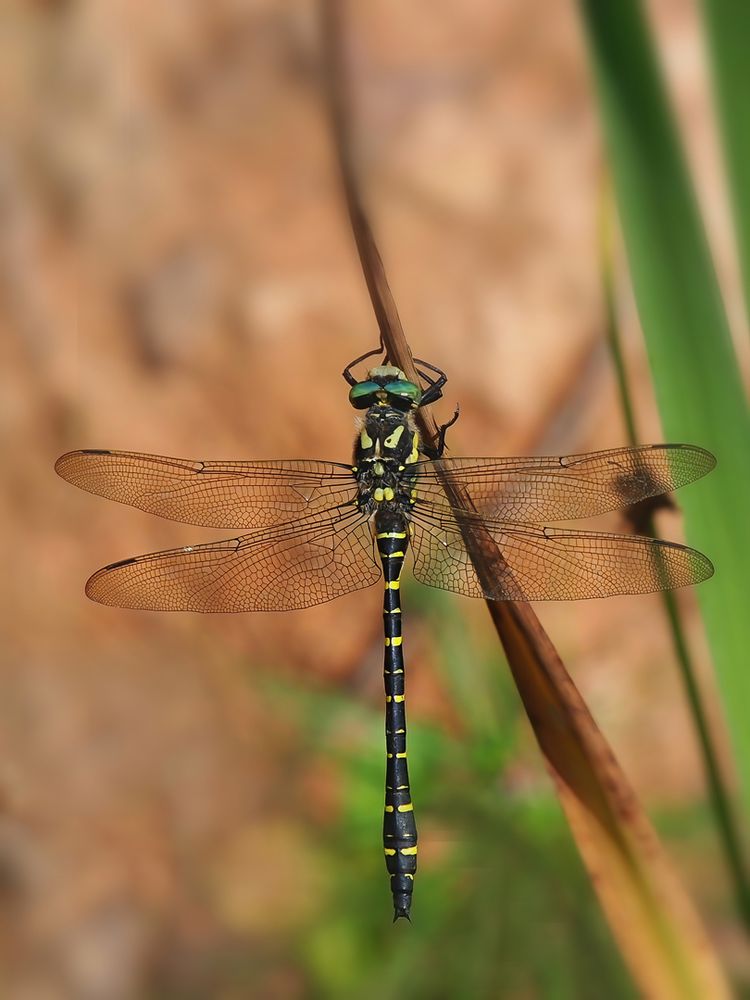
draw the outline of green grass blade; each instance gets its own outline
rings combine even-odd
[[[595,0],[581,0],[600,100],[618,204],[637,304],[648,350],[659,407],[667,440],[698,443],[716,453],[719,465],[709,478],[681,494],[689,542],[710,555],[716,566],[716,576],[698,589],[743,789],[745,806],[750,814],[750,672],[746,664],[750,641],[750,615],[747,608],[747,579],[750,568],[750,420],[725,313],[679,140],[640,3],[632,0],[603,4]]]
[[[719,761],[719,756],[689,645],[678,602],[673,592],[665,591],[660,595],[671,633],[675,661],[681,676],[684,691],[703,765],[709,801],[740,917],[750,931],[750,879],[743,854],[742,841],[731,799]],[[606,335],[615,371],[628,444],[636,447],[640,442],[622,346],[615,292],[612,231],[614,227],[614,207],[608,184],[601,203],[601,245],[600,250],[604,297]],[[653,514],[646,519],[646,534],[657,537]]]
[[[742,275],[746,308],[750,315],[750,186],[748,182],[750,159],[750,73],[748,69],[748,41],[750,37],[750,4],[736,0],[704,0],[703,4],[709,53],[711,61],[717,112],[723,139],[724,155],[733,207],[733,218]]]

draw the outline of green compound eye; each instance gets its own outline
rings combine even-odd
[[[383,391],[382,387],[377,383],[373,381],[366,381],[355,384],[351,389],[349,393],[349,400],[353,407],[360,409],[366,409],[375,404],[377,400],[377,394]]]
[[[395,380],[384,385],[384,391],[387,393],[389,401],[397,408],[402,409],[408,409],[414,406],[418,406],[422,396],[422,391],[419,386],[411,382],[403,380]]]

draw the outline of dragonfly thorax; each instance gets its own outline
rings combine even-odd
[[[359,507],[372,512],[381,506],[408,510],[413,496],[415,473],[414,465],[419,459],[419,435],[410,416],[389,406],[375,405],[367,411],[355,443],[353,468],[359,489]]]

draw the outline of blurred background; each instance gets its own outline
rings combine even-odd
[[[367,590],[319,608],[281,615],[208,616],[127,612],[91,605],[82,588],[93,569],[132,554],[220,537],[87,496],[54,477],[53,460],[69,448],[113,448],[198,458],[318,458],[349,461],[354,424],[340,370],[378,340],[346,218],[320,92],[320,59],[313,0],[237,0],[150,5],[132,0],[7,0],[0,13],[0,442],[3,454],[0,682],[0,957],[4,996],[24,998],[257,997],[631,997],[635,994],[595,902],[481,604],[408,583],[404,593],[413,784],[422,844],[412,923],[393,926],[380,838],[383,769],[380,589]],[[622,445],[625,434],[606,342],[599,223],[606,169],[578,11],[572,1],[360,2],[351,5],[350,41],[360,178],[405,329],[416,354],[446,369],[451,378],[437,416],[447,419],[459,400],[462,417],[449,435],[455,455],[567,453]],[[658,597],[538,607],[538,613],[659,829],[735,981],[750,984],[750,968],[705,800],[701,768]],[[697,11],[691,0],[654,0],[649,5],[738,345],[747,362],[747,340]],[[627,363],[644,441],[662,440],[635,310],[619,250],[616,286]],[[723,728],[693,593],[678,594],[721,748]],[[679,515],[666,512],[659,521],[668,538],[681,539]]]

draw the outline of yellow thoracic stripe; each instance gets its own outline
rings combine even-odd
[[[388,438],[384,439],[383,444],[387,449],[394,449],[397,445],[404,430],[404,426],[402,425],[396,427],[392,434]]]
[[[365,428],[363,427],[360,434],[360,439],[361,445],[364,449],[368,449],[372,447],[374,442],[370,437]]]
[[[405,460],[407,464],[413,464],[418,461],[419,453],[419,435],[415,431],[412,441],[412,450],[408,457]]]

